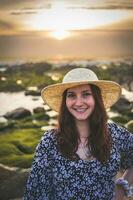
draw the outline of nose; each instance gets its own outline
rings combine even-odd
[[[77,97],[75,101],[75,105],[78,106],[82,106],[82,102],[83,104],[82,99],[81,97]]]

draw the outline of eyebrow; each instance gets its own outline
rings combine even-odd
[[[89,92],[91,92],[91,90],[87,89],[88,90],[83,90],[82,93]],[[71,94],[69,93],[76,93],[73,91],[68,91],[67,93]]]

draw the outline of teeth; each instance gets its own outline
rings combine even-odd
[[[76,111],[81,112],[85,111],[87,109],[75,109]]]

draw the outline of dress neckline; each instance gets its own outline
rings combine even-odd
[[[78,157],[78,161],[80,162],[87,163],[91,163],[96,161],[98,160],[94,157],[91,159],[85,159],[81,158],[76,152],[76,154]]]

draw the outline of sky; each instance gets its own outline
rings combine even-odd
[[[86,0],[20,0],[0,0],[0,61],[12,59],[16,60],[59,59],[69,58],[78,59],[89,59],[121,57],[128,57],[132,58],[133,54],[133,0],[92,0],[94,1]]]

